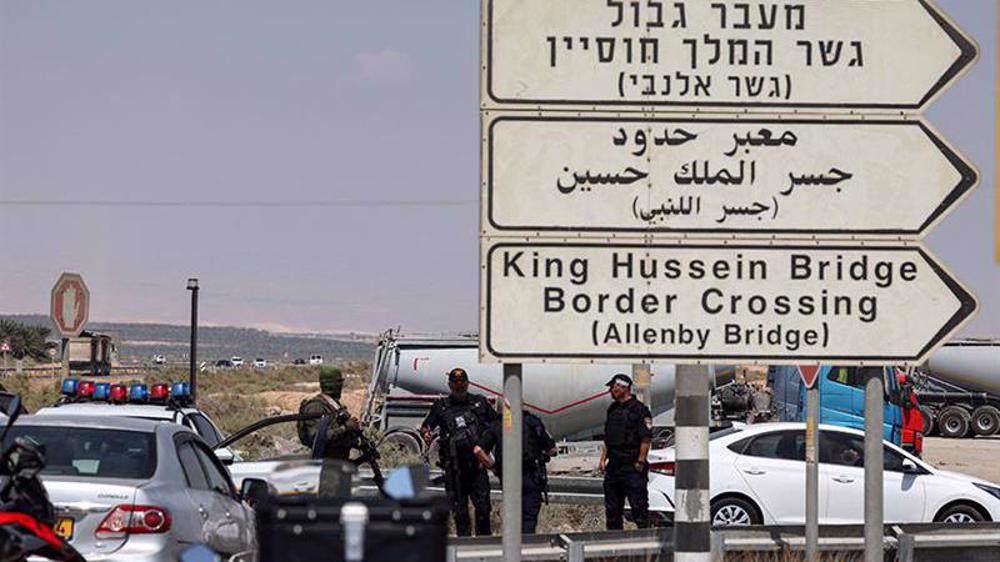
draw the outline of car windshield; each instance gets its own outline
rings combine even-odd
[[[111,429],[79,428],[60,426],[41,426],[19,425],[12,428],[3,445],[5,450],[15,438],[26,437],[38,444],[47,461],[41,475],[62,475],[120,479],[147,479],[153,476],[157,461],[155,442],[153,433]]]

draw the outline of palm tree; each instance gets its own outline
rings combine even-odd
[[[29,358],[38,361],[47,360],[47,339],[51,331],[48,327],[32,326],[10,320],[0,320],[0,342],[5,341],[10,345],[13,356],[17,359]]]

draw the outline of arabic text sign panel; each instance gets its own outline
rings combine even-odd
[[[849,363],[918,363],[977,310],[975,299],[920,247],[848,247],[515,243],[498,243],[484,248],[481,355],[486,359],[508,361],[665,360],[675,362],[731,362],[804,363],[822,360]]]
[[[484,160],[487,164],[484,223],[496,230],[489,235],[518,235],[507,231],[651,232],[656,233],[858,235],[918,236],[924,232],[977,183],[978,175],[972,167],[920,121],[837,121],[579,118],[493,116],[488,123]]]
[[[706,0],[483,0],[485,58],[483,99],[497,104],[650,105],[794,107],[875,107],[916,110],[924,107],[977,58],[977,47],[925,0],[878,0],[710,2]]]

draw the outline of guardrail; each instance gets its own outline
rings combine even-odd
[[[885,536],[886,559],[901,562],[924,562],[946,560],[961,560],[965,562],[1000,561],[1000,523],[982,523],[963,525],[929,524],[887,526]],[[646,530],[538,535],[524,535],[522,553],[522,560],[577,562],[592,559],[672,560],[672,528]],[[714,561],[724,561],[727,553],[780,552],[805,550],[804,527],[772,526],[765,527],[716,528],[712,533]],[[448,562],[504,562],[500,537],[450,539],[447,555]],[[821,551],[849,554],[864,552],[864,526],[826,526],[820,528],[819,547]]]

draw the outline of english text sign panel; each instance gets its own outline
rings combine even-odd
[[[825,362],[891,364],[918,363],[977,310],[976,299],[921,247],[878,247],[710,245],[497,243],[483,247],[481,352],[484,358],[509,362],[623,360],[660,360],[674,362],[735,362],[794,363]]]

